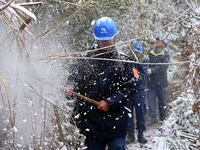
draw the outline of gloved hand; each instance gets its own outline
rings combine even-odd
[[[133,75],[137,80],[139,77],[139,73],[137,69],[135,68],[133,68]]]
[[[97,108],[102,111],[107,112],[109,110],[109,106],[107,102],[105,100],[101,100],[99,103],[99,104]]]
[[[73,89],[74,89],[72,85],[67,85],[64,90],[65,95],[71,97],[73,95],[71,91],[73,91]]]
[[[147,70],[147,74],[151,74],[152,72],[152,71],[149,67]]]

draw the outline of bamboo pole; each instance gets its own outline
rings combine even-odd
[[[70,91],[72,94],[79,97],[83,100],[87,102],[96,106],[100,105],[98,104],[100,103],[95,100],[82,95],[76,92],[72,91]]]
[[[137,63],[138,61],[139,63],[139,60],[137,56],[133,50],[131,50],[131,54],[133,58],[134,57]]]
[[[13,111],[12,106],[11,108],[11,103],[8,93],[6,81],[0,76],[0,80],[1,84],[0,82],[1,89],[3,89],[3,90],[2,94],[3,92],[2,98],[6,99],[4,100],[7,101],[8,112],[9,116],[9,124],[11,128],[13,128],[15,124],[12,111]]]
[[[139,0],[138,3],[138,7],[140,22],[139,23],[140,31],[139,35],[141,36],[143,34],[144,30],[144,15],[142,11],[142,4],[141,0]],[[141,34],[140,35],[140,33],[141,33]]]
[[[57,107],[54,105],[53,107],[54,109],[55,119],[57,127],[58,133],[58,139],[60,142],[64,142],[64,135],[62,127],[61,123],[62,124],[60,115]]]

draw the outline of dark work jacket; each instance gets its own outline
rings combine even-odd
[[[132,68],[131,64],[127,63],[117,62],[112,61],[90,60],[83,60],[78,63],[76,67],[74,67],[69,78],[69,82],[73,83],[75,87],[75,91],[83,95],[96,100],[97,101],[105,100],[109,105],[109,111],[105,112],[98,110],[97,107],[77,98],[74,109],[74,118],[77,125],[80,129],[81,133],[87,136],[95,137],[101,139],[111,138],[116,137],[122,137],[126,135],[127,127],[127,110],[127,103],[130,99],[130,88],[127,83],[132,77]],[[114,52],[107,54],[96,56],[94,57],[98,58],[121,59],[128,59],[128,57],[120,54],[114,50]],[[86,57],[93,57],[98,53],[89,53]]]
[[[168,85],[167,77],[167,73],[168,65],[149,65],[149,67],[151,70],[151,74],[148,75],[148,88],[152,89],[157,88],[167,87]],[[168,52],[163,50],[164,51],[160,54],[155,55],[154,50],[151,50],[149,54],[149,63],[168,63],[169,61],[169,56]]]
[[[147,67],[149,67],[145,64],[138,64],[132,63],[132,67],[137,69],[139,73],[139,77],[138,79],[132,78],[133,79],[129,81],[130,86],[131,85],[134,85],[133,89],[137,91],[133,91],[133,93],[139,91],[146,90],[147,86]],[[145,63],[149,62],[146,60],[148,59],[143,58],[140,58],[140,62]],[[139,58],[141,54],[137,54],[136,52],[137,57]],[[134,61],[136,61],[135,58],[130,58]]]

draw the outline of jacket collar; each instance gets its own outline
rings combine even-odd
[[[96,52],[95,57],[104,58],[115,58],[118,54],[117,50],[114,48],[111,49],[113,50],[108,51],[104,49],[100,50]]]
[[[150,52],[151,54],[157,57],[158,56],[164,55],[164,49],[162,49],[160,53],[155,53],[155,49],[152,49]]]

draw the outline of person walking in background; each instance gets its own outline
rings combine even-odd
[[[159,118],[162,122],[165,118],[166,116],[166,108],[167,90],[168,84],[167,77],[167,73],[168,65],[166,64],[161,65],[157,64],[159,65],[152,64],[154,65],[149,65],[149,67],[147,71],[148,73],[148,102],[149,114],[151,119],[151,123],[156,123],[157,121],[157,111],[156,113],[157,107],[156,107],[158,102],[159,117]],[[161,35],[156,37],[153,49],[149,51],[149,63],[168,63],[169,61],[169,55],[167,49],[166,44],[164,41],[164,40]]]
[[[136,128],[138,132],[137,139],[138,137],[138,142],[143,143],[147,143],[147,139],[144,138],[144,133],[143,133],[146,128],[145,114],[146,110],[146,96],[147,82],[146,77],[147,79],[147,65],[139,65],[138,63],[137,67],[140,77],[139,81],[141,82],[135,89],[131,91],[131,100],[129,103],[129,107],[131,111],[131,116],[128,121],[128,128],[127,141],[128,143],[136,141],[135,140],[135,134],[134,136],[135,131],[135,127],[134,114],[136,117]],[[144,57],[142,44],[140,40],[137,40],[133,42],[133,48],[131,52],[132,57],[135,61],[140,62],[145,62],[147,61]],[[134,112],[134,107],[135,109],[135,115]]]
[[[83,101],[78,98],[75,104],[74,111],[74,119],[81,133],[86,136],[85,142],[85,146],[87,146],[87,150],[105,150],[105,147],[108,146],[108,150],[125,150],[125,137],[127,132],[128,114],[127,104],[130,99],[130,87],[128,83],[133,78],[132,68],[132,64],[128,63],[123,63],[115,61],[99,60],[83,60],[78,63],[76,68],[74,68],[69,77],[65,92],[67,96],[72,96],[72,90],[95,100],[97,104],[97,107],[91,104]],[[114,46],[115,42],[115,38],[118,32],[115,22],[111,18],[107,17],[103,17],[98,20],[94,26],[94,32],[93,34],[97,43],[93,45],[90,49],[94,49],[101,48],[100,50],[87,53],[86,57],[100,58],[115,59],[130,59],[125,55],[120,53],[116,50]],[[138,85],[137,81],[135,80],[133,85],[131,86]]]

